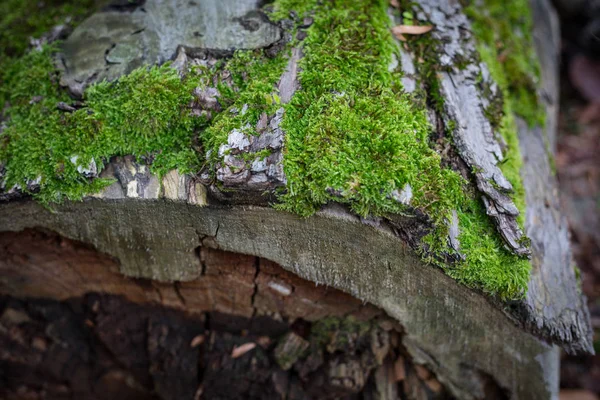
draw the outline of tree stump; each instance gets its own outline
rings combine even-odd
[[[0,391],[5,398],[300,399],[318,398],[379,399],[557,399],[559,347],[571,352],[593,352],[589,317],[572,262],[566,220],[560,213],[552,164],[558,100],[558,26],[551,6],[546,0],[520,1],[508,12],[524,25],[506,26],[497,17],[505,6],[494,0],[463,4],[422,0],[413,3],[373,1],[278,1],[262,6],[256,0],[194,1],[144,0],[112,3],[92,13],[57,45],[45,34],[31,51],[4,68],[2,99],[7,103],[0,128],[0,342]],[[489,24],[500,33],[513,32],[503,44],[482,30]]]

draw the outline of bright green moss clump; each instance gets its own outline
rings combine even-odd
[[[461,178],[453,172],[442,168],[439,155],[429,148],[428,139],[430,129],[425,112],[399,85],[399,73],[387,71],[395,46],[389,31],[390,24],[385,1],[358,1],[336,0],[320,5],[314,15],[314,22],[303,45],[305,56],[302,60],[300,80],[302,90],[295,95],[286,110],[283,126],[286,133],[285,171],[289,182],[287,194],[283,196],[283,208],[307,216],[329,201],[348,203],[354,211],[361,215],[381,215],[387,212],[403,212],[407,209],[392,197],[394,190],[399,192],[409,183],[414,195],[411,204],[443,217],[461,196]]]
[[[501,238],[491,220],[486,213],[480,198],[471,198],[462,203],[457,213],[459,220],[460,232],[459,239],[462,253],[466,258],[455,268],[445,268],[446,272],[458,281],[471,287],[478,287],[490,294],[496,294],[505,299],[516,299],[526,294],[531,268],[531,262],[527,259],[518,257],[506,249],[505,244]]]
[[[85,94],[86,107],[71,113],[59,111],[56,104],[61,101],[70,102],[69,98],[58,86],[51,58],[52,48],[47,46],[40,52],[33,51],[10,65],[9,69],[2,71],[3,80],[8,83],[0,88],[0,96],[12,104],[7,112],[10,122],[0,137],[0,160],[6,160],[6,186],[19,185],[25,189],[28,181],[38,181],[41,188],[36,197],[44,203],[59,201],[65,198],[75,200],[96,191],[108,182],[101,180],[90,180],[77,171],[77,167],[86,168],[92,160],[101,168],[103,162],[112,156],[132,154],[153,161],[152,167],[159,174],[177,166],[186,171],[200,168],[199,155],[193,149],[193,129],[202,125],[205,119],[191,117],[188,107],[195,85],[193,75],[181,81],[176,71],[168,66],[138,69],[115,83],[104,82],[91,87]]]

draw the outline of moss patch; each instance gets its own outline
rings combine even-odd
[[[473,32],[478,41],[478,50],[482,60],[487,64],[494,79],[502,89],[505,100],[510,99],[512,111],[523,118],[531,125],[538,124],[543,126],[545,119],[545,113],[543,107],[538,103],[537,90],[540,77],[540,68],[533,44],[533,24],[530,5],[528,0],[514,0],[509,4],[500,0],[485,0],[480,2],[474,1],[465,1],[465,13],[471,19]]]
[[[429,137],[433,129],[428,122],[422,101],[402,91],[400,70],[387,70],[396,47],[389,31],[388,2],[384,0],[334,0],[317,5],[317,0],[306,1],[280,0],[273,5],[273,17],[284,18],[294,9],[300,21],[308,10],[314,10],[314,21],[302,43],[304,55],[301,61],[300,89],[288,104],[280,105],[276,84],[285,68],[293,42],[275,58],[269,58],[261,51],[237,51],[231,59],[222,61],[215,69],[196,68],[182,80],[168,65],[139,69],[113,83],[104,82],[90,87],[85,94],[85,107],[67,114],[56,109],[57,101],[71,101],[59,88],[51,58],[52,46],[14,60],[2,72],[0,98],[10,102],[8,126],[0,136],[0,160],[6,161],[7,187],[40,179],[40,192],[34,196],[44,202],[78,199],[101,188],[107,181],[89,180],[76,170],[93,160],[100,165],[112,156],[132,154],[152,162],[153,171],[160,174],[174,167],[184,172],[199,172],[209,149],[216,162],[218,150],[233,128],[255,135],[255,126],[262,112],[272,116],[279,107],[286,109],[282,125],[286,133],[284,166],[289,185],[276,206],[307,217],[329,201],[345,203],[362,216],[411,212],[408,208],[394,199],[392,194],[410,184],[413,195],[410,206],[424,210],[433,218],[436,228],[426,239],[421,252],[426,261],[434,262],[459,281],[505,299],[518,298],[526,292],[530,264],[507,251],[474,192],[468,193],[468,185],[456,172],[442,166],[440,156],[431,148]],[[223,111],[214,113],[210,121],[190,114],[193,88],[217,86]],[[458,213],[461,232],[461,251],[467,259],[453,265],[439,262],[441,255],[452,252],[447,243],[448,223],[453,209]],[[502,128],[516,133],[507,121]],[[430,86],[436,82],[432,71]]]
[[[480,288],[490,294],[497,294],[504,299],[516,299],[526,294],[531,268],[531,262],[527,259],[518,257],[506,249],[503,241],[497,232],[495,227],[490,219],[486,214],[484,207],[480,199],[473,197],[462,203],[457,213],[461,232],[459,236],[462,252],[466,259],[456,268],[445,268],[446,272],[451,276],[467,286]]]
[[[153,161],[152,167],[159,175],[171,168],[179,167],[188,172],[199,168],[199,158],[192,145],[194,128],[202,125],[205,119],[192,117],[187,109],[195,83],[193,75],[182,81],[176,71],[168,66],[137,69],[113,84],[105,82],[92,86],[85,94],[86,107],[71,113],[58,111],[57,102],[70,100],[58,87],[51,58],[53,48],[46,47],[40,52],[34,51],[12,64],[11,68],[2,72],[8,84],[1,89],[11,105],[7,112],[10,122],[1,135],[0,159],[5,160],[7,188],[17,184],[24,188],[28,181],[39,181],[41,189],[35,196],[44,203],[60,201],[66,199],[76,200],[87,194],[98,190],[108,182],[101,180],[89,180],[77,171],[78,167],[85,168],[94,160],[101,167],[104,160],[116,155],[133,154]]]
[[[211,150],[213,163],[217,161],[219,147],[226,142],[229,134],[233,129],[239,129],[249,135],[259,135],[255,127],[262,112],[272,116],[277,109],[281,107],[276,85],[287,64],[288,51],[283,52],[273,58],[266,57],[263,50],[256,50],[252,51],[236,51],[233,57],[222,68],[227,72],[225,76],[231,75],[232,83],[226,83],[220,78],[221,74],[214,74],[214,78],[202,83],[200,87],[214,85],[215,79],[221,96],[219,100],[226,110],[215,117],[211,124],[201,135],[207,149]],[[252,154],[253,159],[259,154]]]
[[[387,71],[395,46],[389,31],[390,25],[385,1],[353,1],[337,0],[320,5],[314,15],[314,22],[303,45],[305,56],[302,60],[300,80],[302,90],[295,95],[286,109],[283,125],[286,135],[285,171],[289,181],[288,192],[282,198],[282,208],[304,215],[310,214],[329,201],[345,202],[360,215],[381,215],[388,212],[405,212],[407,208],[392,198],[392,191],[401,191],[406,184],[410,184],[414,195],[412,205],[429,211],[431,215],[443,216],[461,198],[461,179],[457,174],[442,168],[439,155],[429,148],[428,139],[430,129],[424,109],[415,105],[412,97],[401,90],[399,72]]]

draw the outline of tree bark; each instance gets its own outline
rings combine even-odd
[[[474,181],[509,248],[518,253],[532,252],[533,269],[526,299],[508,304],[458,284],[440,270],[424,263],[415,253],[413,240],[419,236],[413,220],[401,217],[364,219],[333,203],[306,219],[268,207],[278,187],[284,186],[282,132],[274,115],[269,121],[270,172],[260,183],[256,171],[245,171],[244,179],[224,167],[215,172],[220,185],[211,184],[201,175],[182,175],[174,170],[159,181],[142,161],[130,156],[113,158],[100,177],[113,177],[117,181],[101,193],[78,202],[65,202],[49,210],[19,192],[3,193],[0,208],[0,342],[1,388],[7,398],[216,398],[312,398],[419,399],[452,397],[464,399],[549,399],[558,396],[558,344],[569,351],[591,351],[591,331],[588,314],[573,271],[565,218],[560,214],[555,181],[546,152],[546,139],[554,146],[558,92],[556,18],[547,0],[532,1],[537,51],[541,62],[547,120],[544,130],[518,122],[527,207],[525,232],[520,232],[510,199],[498,187],[498,167],[486,143],[495,142],[474,84],[462,69],[441,74],[441,92],[446,101],[440,120],[457,121],[461,127],[454,138],[463,163],[477,171]],[[419,4],[436,26],[433,35],[447,45],[448,53],[475,43],[454,38],[452,26],[469,23],[454,5],[421,0]],[[279,83],[281,101],[288,101],[297,88],[297,64],[302,50],[294,49]],[[76,67],[67,63],[63,79],[74,93],[82,88],[69,71]],[[520,240],[523,233],[532,239],[531,250],[524,248]],[[273,46],[251,37],[249,47]],[[124,72],[113,63],[107,77]]]

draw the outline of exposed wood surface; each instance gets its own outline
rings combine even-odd
[[[593,334],[585,298],[578,287],[579,283],[575,275],[574,262],[569,241],[569,230],[565,215],[561,212],[556,177],[547,154],[553,154],[556,139],[557,115],[559,94],[558,63],[560,40],[557,15],[546,0],[532,1],[532,9],[536,23],[534,33],[536,48],[541,61],[543,103],[546,108],[546,129],[530,128],[523,120],[517,120],[520,145],[524,160],[521,173],[526,192],[527,203],[525,228],[526,234],[531,240],[533,255],[532,261],[533,269],[528,287],[527,300],[515,306],[518,319],[529,329],[542,337],[554,339],[570,352],[593,351],[591,341]]]
[[[558,356],[556,349],[541,342],[515,325],[514,321],[479,294],[459,285],[440,271],[425,265],[391,231],[366,225],[342,209],[333,209],[305,219],[268,208],[252,207],[198,207],[170,201],[92,200],[60,206],[52,213],[33,202],[11,203],[4,206],[0,219],[0,226],[15,233],[29,227],[46,227],[66,237],[84,242],[118,259],[120,272],[131,277],[168,281],[193,281],[203,273],[195,251],[200,245],[269,259],[301,277],[318,284],[332,286],[379,307],[402,324],[406,332],[402,343],[418,362],[427,364],[457,397],[469,399],[484,397],[485,381],[490,377],[514,398],[549,398],[555,390]],[[7,287],[18,285],[19,279],[9,279]],[[527,381],[513,379],[520,374],[530,377]],[[167,226],[180,226],[177,230],[163,229]]]
[[[401,343],[402,327],[381,311],[342,292],[304,280],[263,259],[200,247],[197,261],[203,265],[202,274],[194,281],[169,284],[125,277],[119,273],[115,260],[88,247],[50,232],[28,230],[15,235],[0,233],[0,246],[4,258],[0,265],[1,274],[21,283],[18,287],[2,285],[0,299],[0,372],[0,396],[7,399],[74,398],[97,399],[123,398],[146,399],[320,399],[335,398],[358,399],[395,399],[398,393],[420,391],[430,400],[449,398],[431,371],[412,360]],[[404,377],[393,375],[394,362],[411,373],[417,367],[419,378],[406,384]]]
[[[63,301],[73,298],[83,297],[88,293],[95,292],[123,297],[129,301],[139,304],[155,303],[191,313],[218,312],[248,318],[264,315],[287,319],[302,318],[308,321],[314,321],[327,317],[352,316],[362,320],[368,320],[382,314],[379,310],[343,292],[324,286],[318,286],[287,271],[270,261],[253,256],[226,252],[199,245],[193,253],[199,274],[196,279],[188,281],[162,282],[146,279],[127,278],[119,272],[119,262],[112,257],[98,252],[89,246],[60,236],[53,232],[28,229],[15,234],[7,232],[0,233],[0,269],[3,278],[0,282],[0,293],[18,297],[46,298]]]

